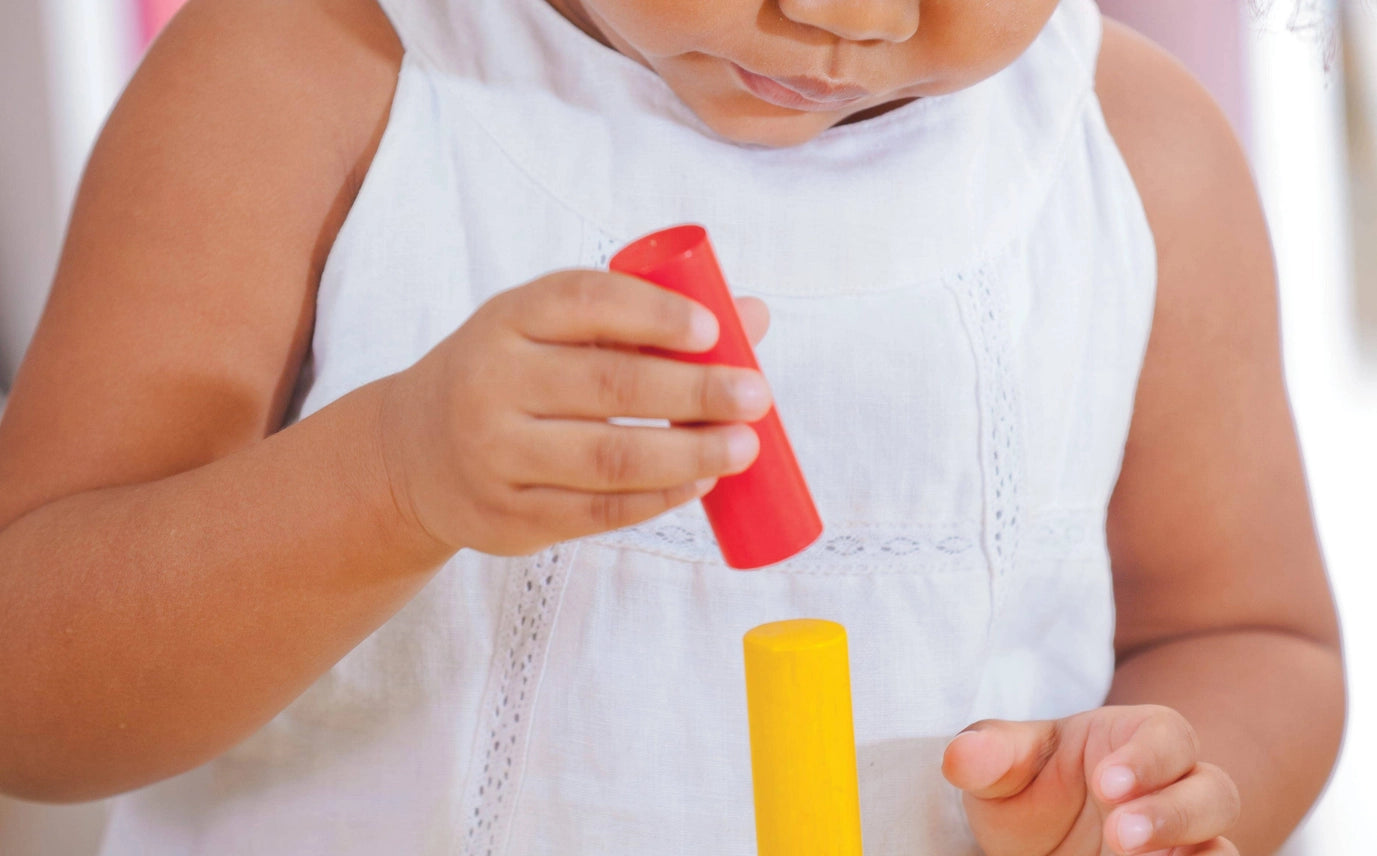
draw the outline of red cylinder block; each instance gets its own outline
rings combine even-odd
[[[760,452],[755,462],[744,472],[723,478],[701,499],[727,565],[736,569],[752,569],[779,562],[803,550],[819,536],[823,526],[774,406],[752,426],[760,440]],[[711,350],[700,354],[647,350],[687,362],[728,365],[760,370],[703,227],[685,224],[648,235],[623,248],[610,262],[611,270],[643,279],[698,301],[714,313],[720,325],[719,341]]]

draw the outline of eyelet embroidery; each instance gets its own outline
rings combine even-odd
[[[461,818],[465,828],[458,851],[465,856],[492,856],[503,851],[507,839],[509,815],[518,795],[532,713],[548,647],[550,632],[575,547],[567,544],[555,546],[528,559],[514,575],[498,645],[500,650],[485,695],[487,715],[474,748],[476,756],[463,805],[468,806]]]
[[[1013,376],[1010,332],[1004,294],[994,287],[995,272],[987,267],[970,274],[956,274],[956,291],[975,350],[982,429],[981,444],[983,477],[986,500],[984,540],[994,579],[1004,577],[1014,565],[1019,547],[1022,514],[1021,487],[1024,476],[1022,434],[1019,426],[1021,405]],[[1000,587],[996,586],[994,592],[998,608]]]
[[[776,570],[839,574],[900,572],[968,560],[970,551],[980,543],[978,522],[973,521],[968,525],[925,526],[916,524],[884,525],[855,522],[831,523],[818,541],[799,554],[772,568]],[[608,547],[633,549],[691,563],[720,563],[722,559],[715,537],[705,517],[695,507],[684,507],[642,524],[591,537],[586,541]]]

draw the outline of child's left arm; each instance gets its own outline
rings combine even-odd
[[[1028,853],[1085,856],[1107,853],[1266,854],[1278,848],[1319,794],[1336,758],[1344,723],[1345,692],[1337,621],[1317,542],[1282,370],[1274,266],[1266,228],[1244,157],[1217,107],[1186,72],[1145,40],[1108,22],[1097,82],[1105,116],[1142,194],[1159,252],[1158,301],[1122,470],[1109,511],[1108,531],[1118,611],[1116,674],[1107,707],[1051,723],[982,723],[950,745],[943,765],[949,779],[965,790],[969,822],[989,856]]]

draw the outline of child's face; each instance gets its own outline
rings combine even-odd
[[[559,11],[594,37],[655,71],[696,114],[719,134],[738,142],[781,147],[805,142],[833,125],[875,116],[914,98],[965,89],[1008,65],[1030,45],[1057,6],[1055,0],[547,0]]]

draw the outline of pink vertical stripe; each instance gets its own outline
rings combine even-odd
[[[1250,129],[1250,118],[1246,95],[1244,26],[1245,12],[1243,0],[1098,0],[1104,12],[1136,29],[1174,54],[1199,78],[1221,104],[1240,137],[1247,139]]]
[[[186,0],[134,0],[138,8],[140,31],[140,50],[146,49],[162,28],[183,4]]]

